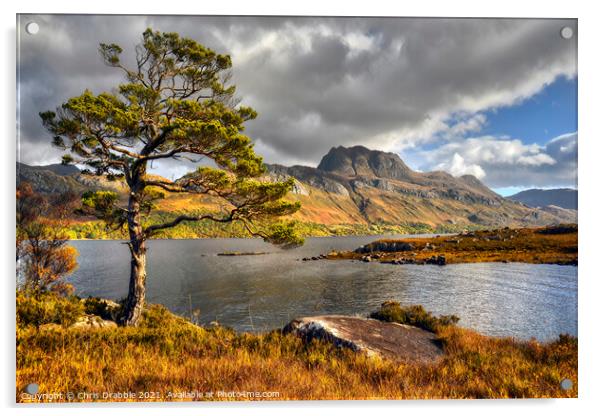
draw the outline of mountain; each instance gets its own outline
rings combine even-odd
[[[574,189],[564,188],[559,189],[531,189],[523,191],[508,197],[508,198],[522,203],[531,207],[544,207],[550,205],[566,209],[577,210],[578,204],[578,191]]]
[[[334,229],[342,225],[345,229],[370,230],[381,225],[401,226],[411,230],[457,230],[478,226],[534,226],[567,222],[576,222],[576,212],[559,207],[534,208],[498,195],[472,175],[455,177],[445,172],[417,172],[408,167],[396,154],[370,150],[361,146],[332,148],[322,159],[317,168],[306,166],[267,165],[268,173],[262,180],[274,181],[294,178],[293,192],[287,198],[302,202],[302,209],[292,217],[305,224],[312,224]],[[37,191],[45,193],[70,191],[81,193],[88,189],[111,189],[118,192],[124,201],[128,196],[123,181],[108,181],[103,178],[83,174],[76,168],[59,165],[29,166],[19,163],[17,180],[28,180]],[[159,215],[195,210],[220,210],[221,202],[209,197],[184,194],[172,194],[157,202]]]
[[[267,165],[271,177],[276,180],[295,177],[294,199],[302,201],[303,209],[296,215],[300,220],[325,224],[358,223],[425,224],[434,228],[443,226],[451,229],[474,225],[491,226],[520,226],[539,225],[576,221],[576,216],[569,211],[535,209],[507,199],[494,192],[472,175],[455,177],[443,171],[427,172],[417,172],[408,167],[396,154],[372,150],[359,146],[347,148],[340,146],[331,149],[322,159],[317,168],[299,166]]]
[[[123,183],[116,181],[108,181],[107,178],[85,175],[75,166],[70,165],[54,164],[39,166],[31,166],[23,163],[17,162],[16,167],[17,172],[16,179],[18,184],[22,181],[29,182],[35,191],[43,194],[47,194],[71,192],[80,194],[88,190],[110,189],[120,191],[125,189]]]
[[[56,164],[43,166],[30,166],[17,161],[17,182],[26,181],[32,185],[33,189],[40,193],[46,194],[72,192],[81,193],[87,189],[87,186],[77,181],[76,177],[80,172],[78,168],[74,166],[65,166],[60,164]]]

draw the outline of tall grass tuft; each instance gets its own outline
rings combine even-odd
[[[432,332],[436,332],[443,327],[457,324],[460,318],[455,315],[447,315],[435,316],[430,312],[426,311],[422,305],[414,305],[402,307],[399,302],[393,301],[385,301],[377,311],[372,312],[369,316],[370,318],[388,322],[392,322],[415,326]]]

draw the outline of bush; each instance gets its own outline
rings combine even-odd
[[[163,305],[154,304],[152,305],[146,305],[146,307],[142,313],[142,319],[139,324],[139,328],[153,328],[151,329],[163,328],[167,326],[172,326],[176,323],[180,323],[185,322],[185,320],[174,315]]]
[[[84,315],[84,306],[77,297],[73,296],[64,297],[52,292],[35,292],[17,291],[16,300],[16,305],[17,325],[22,327],[31,326],[39,327],[40,325],[52,323],[61,325],[66,327],[76,322],[78,318]]]
[[[442,327],[458,324],[459,317],[455,315],[442,315],[438,317],[434,316],[431,312],[426,311],[422,305],[414,305],[402,307],[399,302],[393,301],[386,301],[381,306],[379,310],[372,312],[369,316],[370,318],[388,322],[393,322],[415,326],[433,332],[435,332]]]
[[[85,313],[89,315],[96,315],[100,317],[105,320],[115,320],[119,315],[121,311],[121,303],[118,307],[107,303],[107,300],[101,299],[97,297],[88,297],[84,302]]]

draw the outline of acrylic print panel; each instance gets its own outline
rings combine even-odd
[[[201,16],[18,15],[17,312],[16,401],[29,403],[137,401],[508,398],[577,397],[577,21],[573,19],[468,19]]]

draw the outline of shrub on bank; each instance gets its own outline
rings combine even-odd
[[[84,315],[85,311],[84,305],[76,296],[61,296],[53,292],[39,292],[17,291],[16,298],[16,309],[17,325],[21,327],[33,326],[38,327],[41,325],[52,323],[62,325],[66,327],[76,322],[78,318]]]
[[[415,326],[432,332],[436,332],[443,327],[457,324],[459,317],[455,315],[447,315],[435,316],[430,312],[425,310],[422,305],[414,305],[402,307],[399,302],[393,301],[385,301],[377,311],[372,312],[369,316],[370,318],[388,322],[392,322]]]

